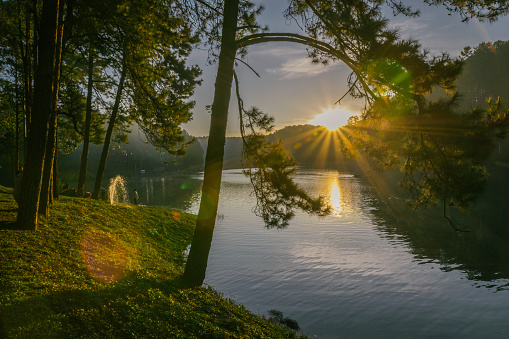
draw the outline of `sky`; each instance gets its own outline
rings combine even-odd
[[[363,107],[363,102],[346,97],[342,100],[340,105],[335,104],[347,91],[347,78],[350,71],[345,64],[338,62],[326,66],[320,65],[313,65],[307,55],[305,46],[288,43],[267,43],[249,47],[247,56],[245,60],[261,77],[256,76],[249,68],[240,63],[236,68],[240,85],[240,92],[246,108],[255,106],[275,118],[276,130],[289,125],[309,124],[316,125],[330,125],[331,129],[343,125],[350,116],[359,114]],[[389,9],[386,14],[391,26],[399,29],[401,38],[415,38],[434,55],[445,51],[452,56],[458,56],[465,46],[476,47],[480,42],[503,40],[509,40],[509,18],[505,17],[492,24],[479,22],[475,18],[467,23],[461,22],[460,15],[450,14],[442,7],[429,6],[422,1],[404,1],[414,8],[420,9],[421,15],[417,19],[400,16],[394,17]],[[192,52],[187,63],[199,65],[202,69],[202,85],[197,88],[192,98],[196,103],[193,113],[193,120],[182,127],[192,136],[207,136],[209,131],[210,113],[206,110],[206,106],[212,104],[217,64],[206,65],[208,51],[203,47]],[[285,19],[283,13],[287,6],[289,0],[257,0],[266,8],[257,21],[263,25],[269,25],[269,32],[282,32],[303,33],[296,24]],[[239,117],[235,94],[233,90],[226,136],[239,136]]]

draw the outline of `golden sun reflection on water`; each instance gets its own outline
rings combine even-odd
[[[323,170],[320,178],[315,179],[315,184],[318,184],[316,194],[324,198],[324,200],[331,208],[331,216],[338,217],[344,217],[357,208],[360,203],[356,197],[359,193],[354,190],[359,186],[351,183],[356,182],[353,174],[342,172],[335,170]]]
[[[342,209],[341,202],[341,193],[339,184],[339,180],[336,176],[336,178],[332,178],[329,182],[329,204],[331,205],[332,209],[332,214],[338,216],[340,213]]]

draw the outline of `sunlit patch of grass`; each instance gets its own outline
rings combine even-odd
[[[243,306],[224,298],[210,288],[183,288],[178,279],[183,272],[184,258],[183,253],[192,238],[195,216],[163,209],[130,206],[121,204],[113,205],[94,200],[63,197],[53,204],[50,215],[42,219],[36,232],[0,229],[0,338],[11,338],[111,337],[228,338],[279,338],[294,337],[292,333],[247,311]],[[15,221],[17,205],[12,198],[12,190],[0,186],[0,226],[12,225]]]

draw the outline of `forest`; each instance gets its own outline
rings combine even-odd
[[[454,83],[461,96],[459,109],[483,108],[488,98],[500,98],[503,103],[507,104],[509,95],[506,89],[509,88],[505,74],[509,74],[509,41],[497,41],[492,45],[484,43],[474,47],[466,47],[460,56],[465,63],[463,72]],[[186,170],[203,170],[207,140],[207,137],[199,137],[187,147],[186,154],[178,157],[168,155],[158,150],[135,124],[128,129],[126,144],[121,141],[110,147],[110,160],[106,165],[105,171],[111,173],[134,174],[143,169],[148,173],[167,172]],[[324,135],[328,132],[319,126],[303,125],[293,125],[268,134],[266,138],[274,142],[280,139],[284,147],[295,159],[299,165],[306,166],[337,168],[343,170],[355,170],[356,165],[354,159],[350,157],[340,148],[338,140],[328,139],[328,145],[324,145]],[[15,138],[15,131],[9,123],[9,110],[5,109],[4,113],[7,119],[3,120],[2,152],[1,185],[13,186]],[[76,145],[67,149],[59,148],[59,174],[65,178],[61,182],[77,181],[81,163],[82,145],[76,140],[66,139],[67,143]],[[242,138],[227,137],[226,142],[223,168],[242,168]],[[102,143],[90,145],[89,156],[90,168],[94,169],[98,166],[102,148]],[[504,162],[509,161],[507,153],[508,147],[504,140],[500,140],[496,154],[498,161]],[[429,96],[436,98],[447,95],[444,91],[437,90]],[[84,119],[76,119],[78,129],[83,128]],[[187,141],[194,138],[184,132]],[[89,171],[88,175],[95,179],[95,174]],[[496,53],[492,53],[492,48],[496,48]],[[314,152],[318,147],[321,152]]]

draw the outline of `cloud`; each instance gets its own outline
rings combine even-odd
[[[305,46],[292,44],[286,45],[268,45],[250,49],[246,59],[252,66],[265,68],[265,72],[275,76],[279,79],[286,79],[307,78],[316,76],[328,72],[332,71],[345,66],[342,62],[332,62],[326,66],[319,64],[312,64],[311,60],[308,56]]]
[[[413,19],[406,19],[404,20],[396,23],[392,25],[391,26],[396,29],[403,35],[413,35],[423,30],[428,28],[428,25],[424,22]]]
[[[274,68],[266,70],[270,73],[278,75],[280,79],[293,79],[307,77],[313,77],[321,74],[327,72],[338,69],[345,64],[338,62],[332,63],[327,65],[317,64],[313,64],[309,58],[301,57],[297,58],[293,58],[286,61],[279,67]]]
[[[284,46],[278,45],[260,46],[260,48],[251,48],[249,51],[248,56],[260,56],[269,57],[286,58],[289,56],[295,56],[299,55],[304,56],[306,55],[305,48],[300,45],[297,46],[289,44]]]

